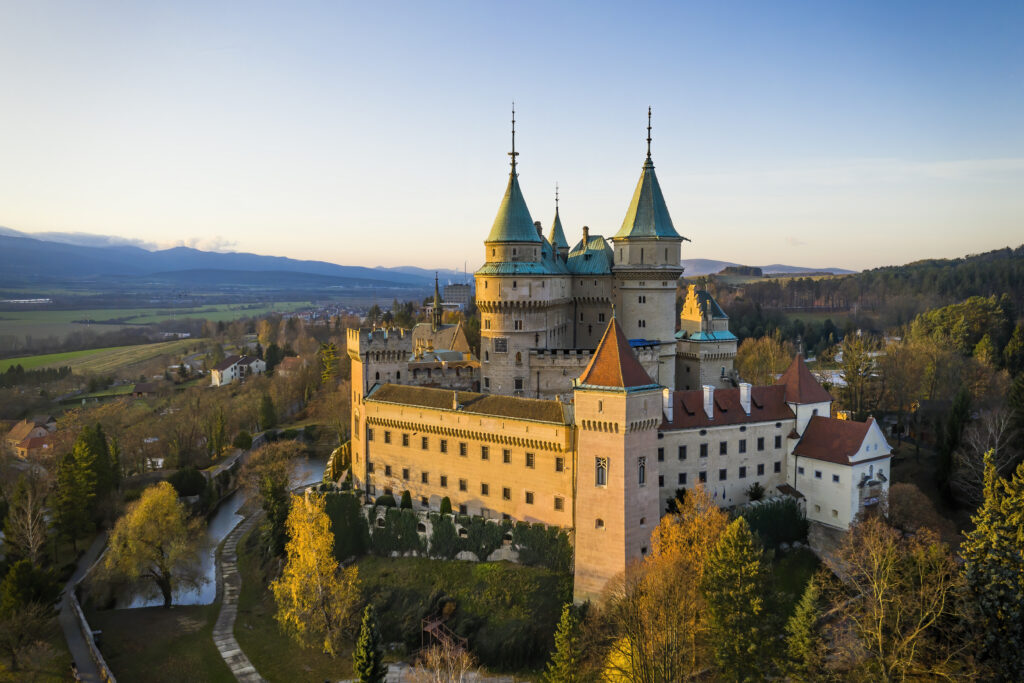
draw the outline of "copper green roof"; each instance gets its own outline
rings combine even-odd
[[[548,240],[555,249],[568,249],[569,245],[564,233],[557,208]]]
[[[656,176],[652,159],[648,156],[643,166],[643,170],[620,230],[614,235],[612,239],[631,238],[682,239],[674,227]]]
[[[613,252],[603,237],[599,235],[589,235],[585,245],[582,239],[569,253],[566,264],[569,271],[574,274],[599,275],[610,274],[613,260]]]
[[[723,310],[711,294],[706,290],[696,290],[695,293],[697,300],[697,304],[704,315],[710,315],[711,318],[720,319],[728,319],[728,316]]]
[[[555,274],[550,264],[546,262],[537,262],[515,261],[513,262],[488,262],[483,264],[475,273],[475,275],[488,275],[492,276],[503,275],[548,275]]]
[[[518,182],[517,176],[513,171],[510,175],[507,187],[496,217],[485,243],[504,242],[524,242],[537,243],[541,241],[527,207]]]

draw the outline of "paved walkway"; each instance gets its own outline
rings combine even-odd
[[[256,683],[264,681],[247,657],[242,651],[233,633],[237,612],[238,595],[241,587],[241,580],[237,566],[237,547],[241,537],[254,527],[262,515],[258,513],[254,513],[240,523],[227,535],[218,554],[218,575],[222,597],[221,609],[213,631],[213,640],[221,655],[239,682]]]
[[[76,570],[66,585],[61,599],[58,619],[79,675],[80,680],[92,683],[100,683],[102,679],[81,630],[79,621],[71,605],[69,596],[76,583],[81,580],[98,559],[106,544],[106,533],[101,533],[96,537],[91,545],[78,561]]]

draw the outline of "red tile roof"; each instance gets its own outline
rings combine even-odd
[[[793,450],[795,455],[844,465],[852,465],[850,458],[858,452],[874,421],[871,417],[866,423],[820,416],[814,416],[809,421],[800,440]]]
[[[709,420],[704,410],[703,397],[703,390],[675,391],[672,397],[673,405],[673,418],[671,422],[666,421],[661,424],[661,430],[704,428],[718,426],[764,422],[773,422],[790,419],[794,419],[795,415],[785,401],[783,386],[776,385],[763,387],[751,387],[750,416],[745,413],[740,402],[740,389],[715,389],[714,394],[714,420]]]
[[[578,380],[579,384],[600,387],[630,388],[656,385],[638,360],[632,350],[629,343],[615,317],[612,317],[598,346],[588,365]]]
[[[23,440],[19,443],[19,447],[29,451],[48,448],[50,447],[51,439],[47,436],[40,437],[30,437]]]
[[[786,391],[786,401],[790,403],[801,404],[828,402],[833,400],[831,395],[821,386],[808,369],[802,355],[798,354],[785,372],[776,383],[785,387]]]

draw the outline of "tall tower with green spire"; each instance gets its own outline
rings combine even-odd
[[[676,283],[683,271],[680,262],[681,243],[685,239],[675,229],[656,175],[651,153],[651,108],[648,109],[647,153],[640,177],[620,229],[612,238],[614,251],[612,271],[615,279],[619,321],[628,339],[643,339],[659,344],[659,366],[656,381],[664,386],[675,387],[675,301]]]

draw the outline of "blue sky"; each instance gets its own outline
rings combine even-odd
[[[520,178],[533,218],[551,224],[555,181],[561,186],[563,224],[572,243],[586,223],[593,233],[612,235],[621,223],[644,158],[646,107],[654,107],[654,160],[677,229],[692,239],[683,257],[858,268],[972,253],[1024,242],[1024,3],[867,2],[577,3],[187,3],[2,1],[0,19],[0,225],[29,232],[58,231],[104,234],[164,246],[178,243],[365,265],[477,266],[507,178],[510,102],[516,100]]]

